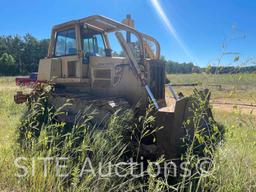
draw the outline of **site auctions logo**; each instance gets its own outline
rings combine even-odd
[[[162,176],[166,178],[170,177],[190,177],[192,174],[191,167],[190,163],[185,161],[180,163],[175,163],[174,161],[154,162],[148,162],[146,167],[145,162],[141,161],[140,163],[136,162],[131,158],[126,162],[122,162],[114,163],[110,161],[106,163],[107,162],[100,162],[95,166],[88,156],[85,160],[78,173],[78,177],[82,177],[87,174],[88,174],[94,177],[101,177],[103,178],[115,176],[120,177],[131,177],[135,178],[147,176],[154,177]],[[67,161],[68,163],[71,159],[64,157],[40,157],[34,158],[19,157],[14,160],[14,164],[17,169],[15,176],[20,177],[18,178],[37,175],[37,171],[43,171],[44,177],[48,176],[49,172],[54,173],[58,177],[67,177],[71,175],[71,171],[72,167],[69,167]],[[207,158],[202,158],[196,163],[196,167],[192,168],[199,171],[203,174],[207,174],[212,164],[211,159]],[[143,160],[143,158],[140,159]]]

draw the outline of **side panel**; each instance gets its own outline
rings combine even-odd
[[[80,82],[80,74],[81,76],[80,69],[80,60],[78,56],[68,56],[66,57],[57,58],[45,59],[41,59],[39,64],[38,75],[38,80],[45,81],[49,81],[55,79],[53,80],[57,83],[66,82],[73,82],[74,78],[77,82]]]
[[[38,76],[38,80],[41,81],[49,81],[55,77],[61,77],[61,59],[55,58],[56,59],[52,58],[54,59],[41,59],[39,63]]]
[[[80,60],[78,56],[76,55],[74,56],[66,56],[61,58],[62,62],[62,78],[80,78],[81,73],[80,72],[80,66],[79,66],[81,61]]]
[[[140,80],[136,77],[135,73],[131,69],[128,63],[127,59],[119,57],[90,57],[90,61],[91,81],[92,92],[98,95],[103,96],[123,97],[127,99],[132,105],[136,105],[139,101],[140,103],[145,104],[147,100],[147,95],[145,89],[141,84]]]

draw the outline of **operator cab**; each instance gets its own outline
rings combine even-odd
[[[63,29],[62,28],[58,30],[53,32],[54,34],[54,46],[48,57],[49,57],[59,64],[54,65],[61,65],[61,70],[56,74],[57,82],[62,81],[66,82],[69,78],[73,82],[81,82],[81,78],[85,80],[89,78],[89,69],[90,57],[102,57],[111,56],[111,52],[110,55],[105,42],[103,31],[97,30],[92,28],[87,25],[82,25],[82,23],[79,27],[75,24]]]
[[[124,37],[126,34],[126,41],[134,57],[137,61],[142,71],[145,75],[148,83],[157,99],[164,98],[164,65],[159,61],[160,53],[160,45],[155,39],[134,29],[133,21],[129,18],[123,21],[125,24],[117,22],[102,16],[90,16],[90,17],[61,24],[53,27],[48,52],[47,58],[40,60],[39,66],[38,77],[38,81],[52,81],[57,84],[61,84],[72,89],[76,86],[79,86],[79,91],[88,92],[100,95],[120,96],[124,95],[130,97],[135,101],[142,96],[144,101],[147,97],[144,88],[141,84],[140,79],[133,70],[121,47],[120,53],[112,51],[111,42],[113,47],[120,46],[116,36],[116,32],[120,32]]]

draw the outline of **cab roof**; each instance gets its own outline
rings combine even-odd
[[[145,40],[153,42],[156,45],[157,49],[157,58],[161,57],[160,56],[160,46],[157,40],[150,36],[146,34],[142,33],[138,31],[134,28],[127,25],[113,20],[104,16],[98,15],[94,15],[92,16],[91,16],[76,20],[74,20],[57,25],[56,24],[53,28],[53,32],[59,31],[60,29],[65,28],[70,25],[79,24],[85,24],[92,27],[104,32],[108,33],[109,32],[113,32],[122,30],[127,31],[134,33],[139,37],[141,38],[141,41]]]
[[[53,29],[56,30],[63,27],[77,23],[86,24],[93,26],[103,31],[108,32],[118,31],[118,30],[122,29],[130,31],[138,32],[136,29],[124,24],[113,20],[104,16],[98,15],[95,15],[91,16],[76,20],[74,20],[57,25],[54,26]]]

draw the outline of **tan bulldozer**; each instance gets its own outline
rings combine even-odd
[[[164,62],[160,60],[160,45],[154,38],[138,31],[134,27],[134,22],[129,16],[121,23],[105,17],[96,15],[54,26],[52,30],[50,43],[47,57],[40,60],[38,72],[37,82],[53,82],[55,86],[54,96],[52,100],[53,104],[57,106],[61,105],[69,98],[73,100],[73,105],[69,107],[70,113],[76,114],[80,110],[91,104],[97,107],[101,114],[98,118],[104,118],[104,115],[112,113],[118,109],[127,107],[145,110],[150,101],[154,106],[156,111],[156,127],[163,127],[155,133],[156,139],[154,151],[160,155],[164,155],[169,159],[179,156],[183,136],[188,135],[193,136],[195,127],[194,123],[190,120],[194,118],[195,113],[193,109],[197,108],[199,101],[192,96],[188,97],[184,97],[178,96],[170,85],[166,85],[165,67]],[[200,122],[205,125],[208,117],[212,118],[211,109],[207,107],[205,115],[200,116]],[[27,100],[27,96],[20,92],[15,95],[15,102],[21,103]],[[175,101],[170,105],[165,96],[165,87],[172,93]],[[198,93],[201,99],[207,102],[209,101],[209,95],[207,91]],[[115,52],[111,49],[118,46],[120,47],[119,52]]]

